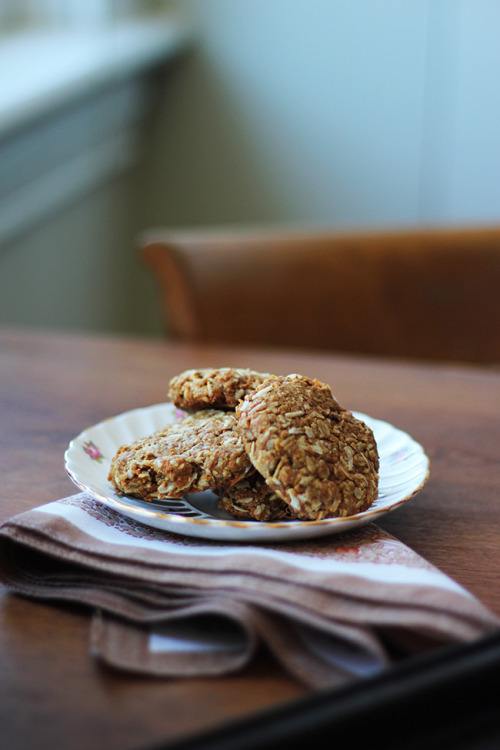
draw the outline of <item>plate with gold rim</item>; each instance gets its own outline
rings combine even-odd
[[[363,421],[373,430],[380,457],[379,482],[379,497],[367,511],[347,517],[310,521],[289,520],[274,522],[265,522],[237,519],[218,507],[218,497],[212,492],[190,494],[181,499],[156,500],[151,502],[124,495],[116,491],[108,479],[110,463],[119,447],[144,437],[182,418],[184,414],[171,403],[167,402],[132,410],[107,419],[84,430],[71,441],[65,453],[65,469],[76,486],[90,496],[131,519],[165,531],[213,540],[247,542],[284,541],[322,536],[345,531],[374,521],[412,499],[423,487],[429,475],[429,460],[422,446],[405,432],[382,420],[354,411],[354,416]]]

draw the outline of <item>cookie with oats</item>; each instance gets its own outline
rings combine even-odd
[[[262,373],[249,369],[242,369],[225,367],[217,369],[194,369],[185,371],[172,379],[169,385],[169,398],[178,408],[191,410],[208,409],[234,409],[237,403],[272,375],[268,373]]]
[[[269,488],[264,478],[256,472],[256,473],[230,487],[222,488],[216,491],[220,498],[219,507],[236,517],[255,521],[268,522],[295,518],[289,506]]]
[[[108,478],[117,490],[129,495],[149,500],[153,498],[178,498],[187,493],[194,493],[234,484],[254,471],[241,439],[234,429],[236,418],[233,412],[214,410],[204,410],[188,416],[148,437],[120,447],[112,460]]]
[[[378,495],[378,475],[379,461],[376,443],[371,429],[338,404],[329,386],[301,375],[292,375],[287,377],[275,377],[247,396],[236,408],[237,429],[254,466],[265,478],[268,486],[287,503],[295,515],[312,520],[353,515],[369,508]]]

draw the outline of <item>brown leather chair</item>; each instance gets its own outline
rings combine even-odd
[[[172,339],[299,347],[345,352],[485,363],[500,362],[500,228],[450,228],[367,232],[302,232],[287,230],[197,230],[151,231],[141,238],[141,257],[157,279],[163,307],[165,328]]]

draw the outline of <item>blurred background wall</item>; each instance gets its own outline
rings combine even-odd
[[[495,0],[321,0],[180,0],[176,2],[137,3],[133,17],[168,14],[182,22],[190,37],[181,54],[148,72],[146,103],[137,118],[137,149],[121,169],[104,171],[102,178],[32,221],[0,237],[0,323],[59,328],[146,334],[160,333],[154,287],[136,260],[136,234],[152,226],[255,225],[280,223],[337,228],[440,224],[494,223],[500,222],[500,44],[500,4]],[[2,187],[2,148],[13,147],[23,127],[0,139],[0,212],[9,195]],[[131,3],[116,1],[105,23],[130,23]],[[0,54],[13,30],[0,37]],[[90,118],[83,130],[98,127]],[[107,139],[113,137],[113,117]]]

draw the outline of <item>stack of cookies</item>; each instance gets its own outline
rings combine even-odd
[[[377,497],[379,460],[376,443],[371,429],[338,404],[328,385],[301,375],[277,376],[246,369],[222,368],[185,371],[170,382],[169,399],[187,414],[183,419],[150,436],[120,448],[111,463],[109,478],[118,491],[148,500],[155,498],[178,498],[190,493],[212,490],[219,495],[221,508],[235,516],[265,522],[289,519],[312,520],[353,515],[369,508]]]

